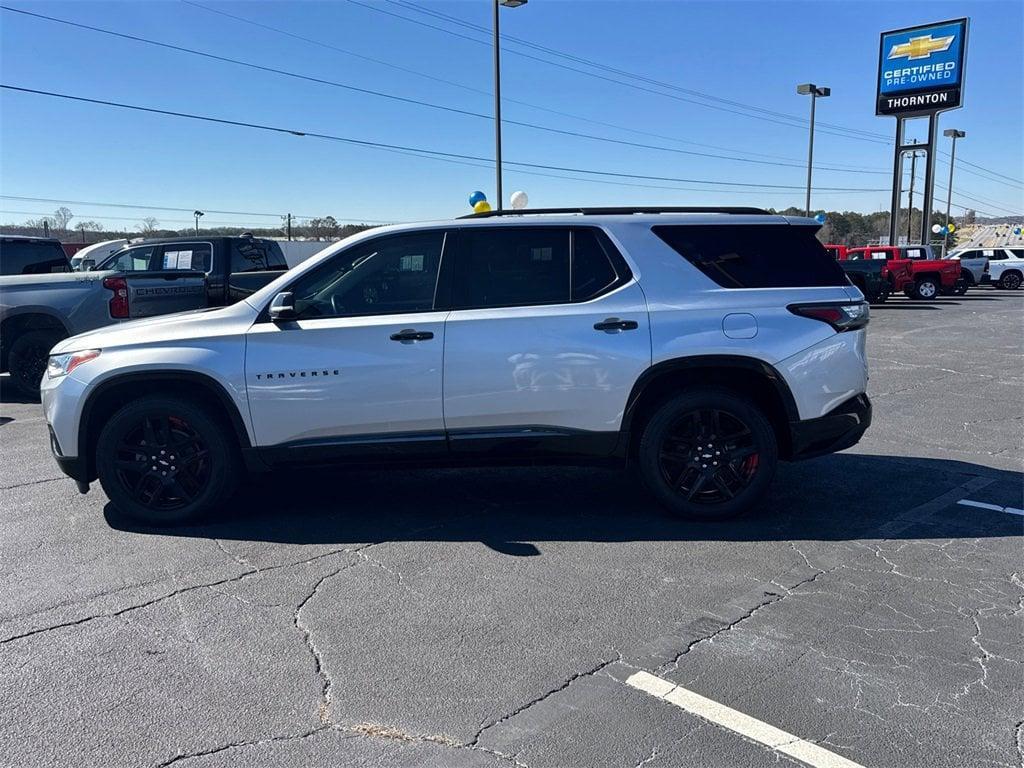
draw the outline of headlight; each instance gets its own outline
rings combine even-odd
[[[49,379],[54,379],[62,377],[68,374],[80,365],[96,358],[100,353],[100,349],[93,349],[55,355],[51,355],[48,360],[47,369],[47,375]]]

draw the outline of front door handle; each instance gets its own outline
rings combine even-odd
[[[404,329],[404,330],[391,334],[390,339],[394,341],[405,342],[410,342],[428,340],[433,338],[434,334],[428,331],[422,332],[411,329]]]
[[[624,320],[612,317],[600,322],[594,324],[593,329],[607,332],[627,330],[634,330],[638,328],[638,324],[636,321]]]

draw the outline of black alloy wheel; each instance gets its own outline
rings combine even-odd
[[[209,448],[196,430],[183,419],[175,416],[153,415],[142,417],[135,427],[124,434],[118,444],[115,462],[118,479],[135,501],[146,508],[163,511],[181,509],[200,496],[210,481],[212,471]]]
[[[171,525],[197,521],[230,496],[234,489],[239,469],[237,449],[230,426],[212,410],[191,400],[155,395],[141,398],[126,405],[109,419],[100,433],[96,448],[96,471],[103,488],[115,508],[128,517],[149,525]]]
[[[717,409],[705,408],[682,414],[663,437],[659,458],[662,477],[677,493],[687,500],[699,504],[717,504],[734,498],[748,487],[756,472],[760,456],[750,428],[734,415]]]
[[[695,389],[675,396],[660,406],[644,427],[637,453],[638,467],[646,488],[669,510],[683,516],[702,519],[723,519],[740,514],[751,508],[766,491],[775,470],[778,458],[778,444],[774,430],[762,410],[743,394],[726,390]]]

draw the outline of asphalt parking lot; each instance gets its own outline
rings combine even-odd
[[[1024,293],[982,289],[927,303],[897,297],[873,312],[869,339],[875,423],[859,446],[838,455],[782,467],[768,500],[754,517],[713,526],[672,520],[615,471],[581,469],[302,473],[253,480],[214,525],[171,530],[136,530],[117,517],[99,488],[82,497],[51,461],[39,405],[5,401],[0,408],[0,567],[5,588],[0,596],[0,763],[21,766],[529,766],[757,766],[778,763],[829,766],[1004,766],[1024,761],[1024,482]]]

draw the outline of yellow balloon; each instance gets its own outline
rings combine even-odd
[[[947,226],[949,232],[951,233],[956,231],[956,227],[953,223],[949,223]]]
[[[475,213],[483,213],[491,211],[491,205],[485,200],[481,200],[474,205],[473,209]]]

